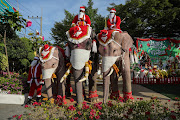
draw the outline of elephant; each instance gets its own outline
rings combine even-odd
[[[63,99],[63,103],[66,104],[65,97],[65,82],[67,81],[62,81],[64,82],[60,83],[60,80],[66,71],[65,60],[64,50],[61,48],[57,46],[50,46],[47,44],[42,47],[39,48],[40,58],[42,69],[42,78],[45,82],[46,90],[47,88],[47,93],[48,97],[53,104],[54,102],[53,94],[57,95],[61,95]],[[51,79],[53,75],[54,77],[53,82]]]
[[[81,105],[83,101],[83,81],[87,80],[88,78],[89,82],[89,97],[90,101],[95,102],[99,101],[98,100],[98,98],[96,86],[96,80],[97,76],[96,71],[97,68],[95,64],[98,62],[90,61],[90,58],[93,59],[91,56],[91,51],[93,44],[93,40],[90,38],[93,38],[92,29],[92,28],[87,26],[87,34],[83,37],[77,38],[77,33],[75,34],[76,36],[75,38],[72,38],[71,34],[70,36],[71,29],[66,33],[68,37],[68,41],[67,43],[68,45],[66,49],[68,51],[64,52],[67,53],[70,60],[70,65],[68,69],[63,77],[61,81],[63,81],[67,77],[70,72],[70,69],[72,69],[72,73],[75,81],[75,88],[76,98],[77,104]],[[80,32],[80,35],[83,34],[83,32]],[[83,27],[80,28],[83,30]],[[90,74],[91,71],[91,76]],[[93,69],[91,68],[93,67]],[[78,34],[79,36],[79,33]],[[94,35],[95,37],[95,34]],[[91,70],[92,69],[92,72]]]
[[[122,32],[114,30],[101,30],[101,31],[97,36],[97,38],[100,44],[98,48],[98,50],[100,54],[102,57],[102,62],[103,82],[103,103],[106,103],[108,98],[109,93],[109,89],[110,79],[111,81],[111,86],[112,84],[111,91],[112,91],[110,97],[113,98],[120,98],[124,99],[124,101],[127,101],[129,99],[134,99],[132,95],[130,68],[129,48],[133,45],[133,41],[130,35],[126,32]],[[120,96],[120,92],[118,89],[118,82],[119,70],[122,74],[123,82],[123,98]],[[116,67],[119,66],[121,67]]]

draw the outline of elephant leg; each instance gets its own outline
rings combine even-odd
[[[68,77],[67,75],[66,82],[66,89],[65,93],[66,91],[66,96],[69,97],[72,95],[73,90],[71,86],[70,81],[71,75],[69,75]]]
[[[98,65],[94,64],[93,63],[93,68],[90,75],[89,76],[89,101],[94,102],[92,103],[97,102],[99,101],[97,93],[97,78],[98,76],[96,70],[97,72],[97,69]]]
[[[123,71],[122,69],[123,84],[123,96],[125,101],[127,101],[129,99],[134,99],[132,95],[131,80],[130,67],[129,52],[130,51],[126,51],[124,58],[125,65],[124,66],[122,62],[122,67]]]
[[[83,77],[85,76],[81,73],[83,73],[83,69],[79,70],[75,70],[73,67],[73,73],[75,82],[75,86],[76,100],[79,105],[81,105],[83,101],[83,89],[82,82],[79,82],[79,80]]]
[[[120,96],[120,92],[118,88],[118,78],[116,72],[114,71],[110,77],[111,85],[111,92],[110,99],[118,99]]]
[[[106,103],[108,99],[109,91],[110,77],[111,76],[107,76],[110,70],[109,70],[103,73],[103,103]]]
[[[64,80],[61,84],[60,81],[58,81],[58,95],[62,96],[62,100],[63,104],[67,104],[66,100],[65,99],[65,85]]]
[[[45,85],[47,90],[47,94],[49,99],[53,98],[52,92],[52,88],[51,79],[45,79]]]

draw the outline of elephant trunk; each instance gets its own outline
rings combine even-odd
[[[88,79],[89,73],[89,65],[87,61],[85,64],[85,76],[80,80],[78,81],[81,82],[82,82]]]
[[[72,65],[70,65],[68,69],[61,79],[60,82],[61,83],[65,80],[70,73],[70,71],[72,67]]]

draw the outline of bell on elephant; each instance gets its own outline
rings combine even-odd
[[[109,87],[110,81],[111,79],[111,84],[112,92],[110,96],[112,99],[112,97],[119,98],[117,97],[122,98],[120,95],[120,92],[118,88],[118,80],[119,72],[122,72],[123,84],[123,95],[124,101],[127,101],[129,99],[134,99],[132,95],[130,68],[129,48],[132,46],[133,42],[132,38],[131,37],[128,33],[122,32],[124,33],[120,33],[119,31],[112,30],[108,30],[108,32],[106,40],[102,39],[102,36],[105,37],[102,32],[97,35],[97,38],[100,44],[98,50],[102,57],[103,79],[103,102],[106,103],[108,98],[109,92]]]

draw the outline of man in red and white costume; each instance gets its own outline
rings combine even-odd
[[[30,89],[28,97],[28,102],[29,102],[31,101],[35,91],[36,88],[37,91],[37,100],[38,102],[41,98],[41,91],[42,87],[41,83],[42,84],[41,78],[40,78],[42,73],[41,66],[39,62],[39,57],[34,57],[34,60],[33,60],[29,69],[28,77],[27,82],[28,83],[30,84]]]
[[[72,25],[71,26],[73,27],[77,25],[78,26],[87,26],[85,25],[91,26],[91,22],[89,16],[85,14],[85,8],[86,7],[82,6],[81,5],[79,14],[75,16],[73,22],[72,20]]]
[[[115,8],[112,8],[110,11],[109,19],[107,21],[107,26],[109,30],[115,29],[120,30],[121,30],[120,27],[121,21],[120,17],[115,15],[116,11]]]

